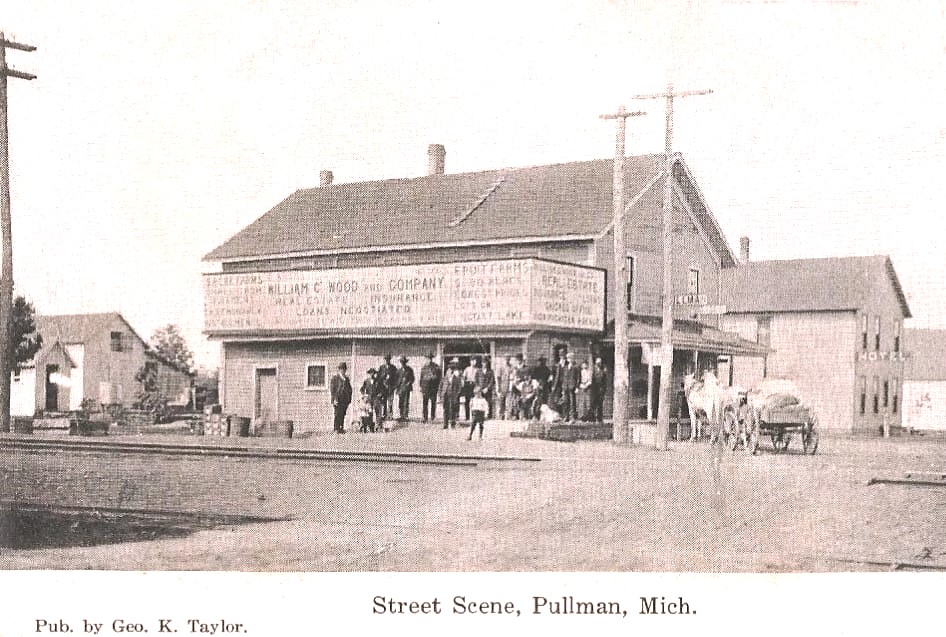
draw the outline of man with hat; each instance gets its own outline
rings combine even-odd
[[[427,361],[421,370],[419,383],[422,394],[422,398],[423,404],[422,408],[423,420],[425,423],[436,418],[436,412],[437,396],[442,375],[441,369],[434,361],[434,353],[428,353],[425,357]]]
[[[448,370],[441,380],[439,391],[443,408],[443,429],[456,428],[459,411],[459,401],[463,386],[463,381],[459,367],[459,361],[456,357],[449,362]]]
[[[387,419],[392,417],[393,407],[393,398],[397,384],[397,371],[391,361],[391,354],[385,354],[383,358],[384,362],[378,367],[376,380],[381,393],[380,400],[382,408],[381,419]],[[378,424],[382,424],[380,420]]]
[[[408,364],[408,358],[402,355],[399,360],[399,367],[397,371],[397,388],[399,415],[399,421],[404,422],[408,421],[409,415],[410,397],[415,379],[415,375],[413,370]]]
[[[345,433],[344,425],[346,413],[351,402],[353,392],[350,379],[347,374],[347,364],[344,362],[340,362],[337,369],[337,373],[332,377],[330,384],[330,392],[334,413],[334,431],[337,433]]]

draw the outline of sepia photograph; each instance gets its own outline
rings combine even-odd
[[[36,0],[6,4],[0,14],[0,558],[2,571],[223,572],[231,574],[528,573],[808,574],[946,570],[946,220],[946,4],[941,0],[613,0],[463,3],[360,0],[64,3]],[[429,600],[365,586],[357,603],[363,615],[688,615],[707,606],[681,594],[635,591],[622,599],[528,591],[516,598],[481,598],[454,587]],[[250,633],[243,618],[181,618],[153,620],[150,632]],[[22,633],[97,632],[95,621],[43,615],[18,628]]]

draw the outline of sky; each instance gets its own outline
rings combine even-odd
[[[445,144],[447,173],[611,157],[614,149],[614,125],[598,117],[622,105],[648,113],[628,121],[627,154],[663,152],[664,104],[632,100],[633,95],[662,91],[669,80],[680,90],[713,89],[710,95],[676,100],[673,148],[682,153],[735,251],[741,235],[752,237],[752,259],[890,254],[915,316],[907,326],[946,328],[946,218],[946,0],[639,0],[422,2],[362,1],[300,2],[268,0],[142,3],[96,0],[79,3],[5,0],[0,25],[8,37],[37,46],[37,52],[7,51],[9,66],[38,75],[38,80],[8,80],[15,288],[45,314],[120,310],[145,339],[160,325],[179,323],[200,364],[215,367],[219,348],[202,337],[201,257],[299,188],[318,186],[319,170],[332,169],[337,183],[424,175],[428,143]]]

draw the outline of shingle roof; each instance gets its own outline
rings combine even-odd
[[[904,380],[933,380],[946,381],[946,330],[928,329],[905,329],[903,349],[908,355],[904,368]]]
[[[124,324],[143,344],[143,340],[120,314],[116,312],[103,313],[80,314],[66,315],[36,315],[35,320],[37,332],[43,336],[44,341],[51,343],[58,341],[67,344],[88,342],[108,326],[118,321]]]
[[[222,260],[264,256],[353,250],[379,247],[552,237],[585,236],[603,231],[612,219],[612,159],[528,167],[345,184],[299,190],[205,256],[204,260]],[[662,170],[664,155],[646,155],[627,158],[625,165],[627,198],[633,197]],[[731,257],[729,248],[714,221],[707,230],[715,246]]]
[[[911,316],[907,302],[889,256],[874,256],[785,260],[752,261],[722,270],[721,303],[731,313],[857,310],[866,306],[868,298],[878,283],[886,277],[893,287],[905,317]]]

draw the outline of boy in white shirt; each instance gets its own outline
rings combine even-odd
[[[471,400],[470,406],[471,408],[471,427],[468,440],[472,440],[473,434],[477,426],[479,426],[479,438],[482,439],[485,419],[489,406],[488,402],[483,396],[482,389],[476,387],[475,395]]]

